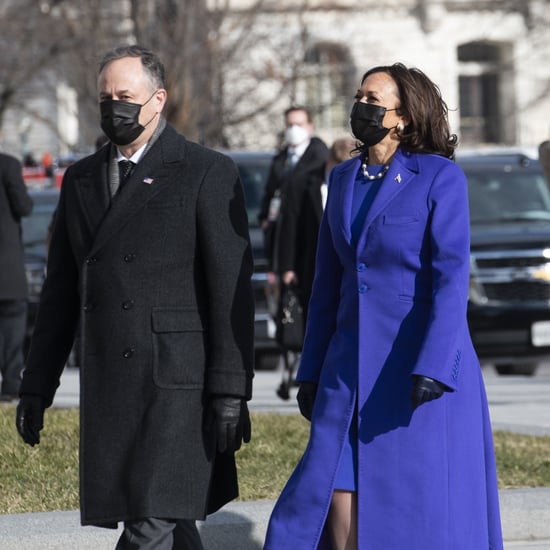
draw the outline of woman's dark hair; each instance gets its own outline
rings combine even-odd
[[[128,46],[120,46],[108,51],[103,57],[99,65],[99,73],[101,73],[107,64],[113,61],[127,57],[135,57],[140,58],[146,74],[147,74],[156,88],[165,88],[165,70],[163,65],[157,55],[143,46],[137,45],[130,45]]]
[[[408,68],[399,62],[388,66],[378,66],[366,71],[361,80],[361,84],[373,73],[384,72],[390,75],[396,83],[400,99],[400,106],[397,112],[409,121],[401,135],[401,147],[409,152],[432,153],[453,159],[458,141],[456,134],[451,134],[448,119],[448,107],[442,97],[438,86],[434,83],[420,70],[416,68]]]

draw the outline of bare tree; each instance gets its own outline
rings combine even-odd
[[[0,41],[4,55],[0,70],[0,125],[6,109],[14,107],[27,110],[34,119],[40,119],[56,130],[55,116],[31,107],[28,98],[18,95],[21,88],[31,83],[31,94],[48,91],[54,99],[56,82],[63,81],[77,91],[80,129],[79,149],[89,148],[100,132],[97,104],[97,72],[99,56],[108,48],[124,43],[141,43],[157,52],[166,65],[168,98],[165,115],[172,124],[191,139],[216,147],[226,147],[238,141],[238,129],[271,109],[280,97],[294,98],[298,62],[303,59],[305,31],[297,9],[294,32],[274,32],[265,13],[264,0],[251,1],[246,8],[235,10],[228,0],[211,1],[203,0],[54,0],[39,2],[35,0],[10,0],[0,11]]]

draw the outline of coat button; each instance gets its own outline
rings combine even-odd
[[[86,312],[90,312],[94,309],[94,305],[92,303],[88,303],[83,306],[83,310]]]
[[[127,262],[131,262],[135,260],[136,256],[134,253],[129,253],[124,256],[124,261]]]
[[[133,300],[129,300],[122,303],[122,307],[124,310],[128,310],[132,309],[134,305],[134,301]]]
[[[363,272],[365,271],[367,267],[365,263],[359,263],[357,266],[357,271],[359,272]]]
[[[85,263],[89,265],[93,264],[97,262],[97,258],[95,257],[88,257],[90,258],[86,258]]]
[[[127,359],[132,357],[135,351],[135,349],[133,348],[128,348],[123,351],[123,357]]]
[[[368,286],[364,284],[360,284],[358,288],[359,293],[366,293],[368,290]]]

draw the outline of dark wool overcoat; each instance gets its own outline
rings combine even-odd
[[[265,550],[310,550],[329,547],[324,528],[343,445],[356,410],[358,426],[358,547],[362,550],[502,550],[496,471],[487,401],[480,366],[471,342],[466,317],[469,282],[469,223],[467,186],[464,174],[456,164],[440,156],[397,152],[368,213],[356,246],[351,241],[351,217],[354,182],[361,163],[360,157],[340,164],[331,171],[327,204],[320,230],[315,279],[310,304],[303,352],[297,379],[318,383],[308,447],[275,506],[269,525]],[[413,409],[409,400],[414,374],[432,377],[450,389],[440,398]]]
[[[80,471],[81,523],[103,525],[145,517],[201,519],[237,495],[237,479],[233,453],[216,454],[216,440],[208,405],[213,393],[250,398],[253,369],[253,298],[250,281],[253,268],[243,191],[236,167],[230,158],[188,141],[168,125],[110,204],[108,188],[109,146],[69,167],[64,178],[49,257],[47,275],[21,392],[42,395],[50,405],[78,326],[81,336],[80,370],[81,392]]]

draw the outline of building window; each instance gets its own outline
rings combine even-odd
[[[349,128],[349,115],[354,93],[357,87],[355,67],[347,47],[337,43],[329,42],[319,42],[306,51],[301,77],[301,96],[305,105],[310,109],[313,114],[316,127],[323,130],[341,131]]]
[[[508,98],[503,91],[510,73],[505,64],[506,48],[502,45],[497,45],[485,42],[473,42],[459,46],[458,50],[459,70],[459,92],[461,141],[466,144],[489,143],[506,143],[513,132],[513,128],[502,126],[503,112]]]

